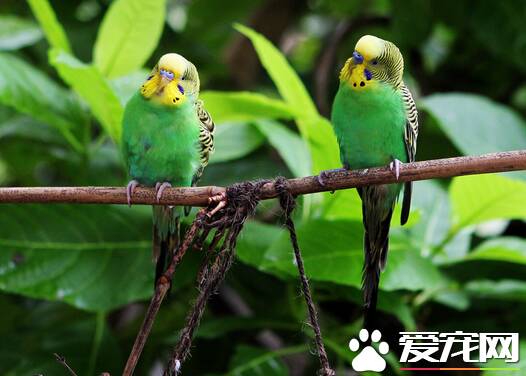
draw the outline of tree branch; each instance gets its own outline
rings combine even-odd
[[[526,150],[495,153],[478,156],[469,156],[432,160],[403,164],[400,170],[400,175],[398,181],[388,167],[379,167],[362,170],[336,171],[329,171],[324,177],[324,185],[320,184],[317,176],[311,176],[287,180],[287,187],[291,194],[296,195],[352,188],[362,186],[431,179],[436,178],[447,178],[457,176],[511,171],[526,170]],[[94,204],[127,204],[126,189],[118,187],[12,187],[8,188],[0,188],[0,203],[71,203]],[[214,196],[226,190],[222,187],[208,186],[206,187],[189,187],[169,188],[165,190],[159,204],[156,200],[154,188],[144,188],[138,187],[133,194],[133,204],[152,205],[156,204],[169,205],[207,206],[209,197]],[[273,183],[269,182],[262,187],[262,199],[274,198],[278,196]]]

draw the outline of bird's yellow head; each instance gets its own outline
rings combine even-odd
[[[197,96],[199,89],[199,78],[195,66],[179,54],[173,53],[169,53],[162,56],[146,80],[141,87],[140,91],[143,97],[163,105],[170,106],[178,106],[182,104],[187,100],[188,96]]]
[[[365,35],[358,40],[352,55],[346,62],[340,74],[340,80],[349,84],[352,89],[357,90],[366,90],[375,86],[382,82],[390,85],[397,89],[402,85],[403,67],[403,58],[398,48],[392,43],[374,36],[369,35]]]

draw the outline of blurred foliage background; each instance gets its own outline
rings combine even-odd
[[[30,1],[5,0],[0,3],[0,182],[1,186],[124,185],[127,180],[118,148],[122,108],[161,54],[172,51],[181,53],[198,66],[205,104],[218,124],[215,153],[201,184],[225,185],[246,179],[303,176],[339,166],[336,143],[327,119],[340,68],[360,36],[369,32],[395,42],[405,55],[406,79],[417,100],[422,123],[417,160],[520,149],[526,147],[526,6],[523,1],[411,0],[228,0],[113,0]],[[151,210],[146,207],[47,205],[2,205],[0,209],[0,336],[0,375],[65,374],[51,354],[61,353],[79,374],[120,373],[152,292],[153,268],[150,260]],[[399,374],[397,336],[401,330],[512,332],[526,333],[526,172],[415,183],[413,211],[409,225],[401,229],[394,220],[387,271],[382,276],[380,303],[383,335],[392,348],[387,374]],[[210,302],[184,373],[198,375],[314,375],[316,368],[312,339],[286,234],[281,227],[276,202],[264,202],[240,238],[237,261],[218,294]],[[296,216],[300,242],[320,312],[328,354],[339,375],[353,375],[349,365],[355,355],[346,346],[361,327],[360,274],[363,260],[360,203],[354,191],[302,196]],[[190,253],[179,270],[168,302],[163,306],[136,374],[159,374],[195,294],[194,281],[201,254]],[[462,365],[455,357],[448,366]]]

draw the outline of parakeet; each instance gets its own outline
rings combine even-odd
[[[388,164],[398,179],[401,162],[411,162],[415,160],[418,120],[416,107],[410,92],[403,82],[403,72],[404,64],[402,55],[394,43],[369,35],[365,35],[359,39],[352,54],[341,71],[339,88],[334,100],[332,110],[332,122],[339,144],[341,160],[345,169],[364,169]],[[362,208],[364,231],[364,250],[363,283],[365,327],[373,328],[374,324],[374,314],[376,307],[380,272],[385,268],[389,244],[389,228],[394,207],[402,188],[402,183],[362,187],[357,189],[362,202]],[[410,210],[412,182],[405,182],[401,216],[401,225],[407,222]]]
[[[124,110],[122,142],[123,154],[131,180],[127,187],[128,204],[130,204],[134,188],[138,185],[155,186],[158,202],[165,188],[173,186],[193,186],[198,182],[213,150],[214,123],[198,98],[200,86],[199,76],[196,67],[181,55],[174,53],[169,53],[162,56],[138,91],[131,97]],[[183,214],[183,207],[153,206],[153,249],[154,259],[157,263],[155,283],[164,271],[166,259],[178,244],[179,236],[180,219]]]

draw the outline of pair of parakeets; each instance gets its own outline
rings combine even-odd
[[[199,180],[213,150],[214,123],[198,98],[200,85],[197,71],[194,65],[180,55],[171,53],[163,55],[138,92],[127,103],[123,121],[123,150],[131,180],[127,188],[129,204],[136,185],[156,186],[158,200],[167,186],[193,186]],[[333,104],[332,123],[339,142],[341,161],[346,169],[366,168],[388,164],[398,178],[400,162],[414,162],[418,130],[417,113],[412,96],[403,82],[403,58],[398,48],[392,43],[367,34],[359,40],[352,55],[345,64],[340,74],[340,85]],[[366,326],[373,327],[372,318],[376,305],[380,272],[386,265],[389,228],[394,206],[403,184],[389,184],[364,187],[357,189],[362,200],[365,263],[363,269],[363,286]],[[180,207],[153,206],[153,244],[154,256],[157,261],[156,280],[163,272],[166,259],[177,245],[179,237],[179,223],[184,211]],[[403,225],[409,216],[411,194],[411,183],[405,183],[401,219]],[[323,185],[323,174],[319,180]]]

